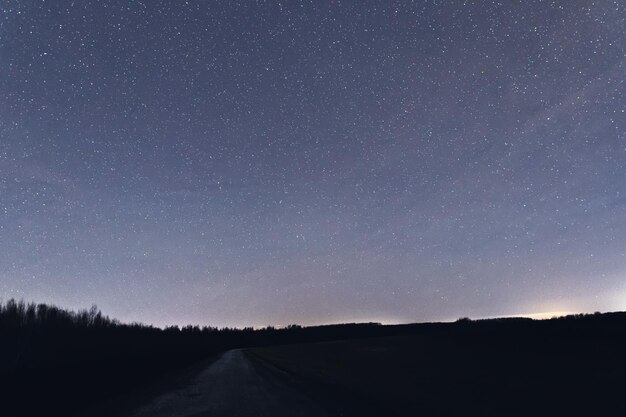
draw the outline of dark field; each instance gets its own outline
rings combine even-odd
[[[341,406],[347,415],[468,416],[605,415],[626,416],[626,329],[622,318],[596,318],[543,321],[503,321],[472,323],[461,323],[432,330],[422,334],[372,338],[357,340],[277,346],[253,349],[251,353],[298,377],[314,396],[327,403],[331,408]]]

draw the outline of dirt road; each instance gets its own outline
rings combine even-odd
[[[138,417],[222,417],[242,417],[253,416],[257,417],[308,416],[325,417],[331,415],[310,399],[293,387],[283,378],[252,360],[242,350],[232,350],[224,353],[221,358],[209,366],[185,386],[156,398],[138,410],[133,416]]]

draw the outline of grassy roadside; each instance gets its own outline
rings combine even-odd
[[[222,353],[218,353],[209,357],[177,370],[166,373],[150,381],[127,392],[123,395],[117,396],[83,411],[78,417],[125,417],[132,416],[140,407],[156,397],[183,387],[191,381],[205,369],[213,363],[218,360]]]
[[[275,357],[271,352],[272,348],[252,348],[244,351],[253,364],[261,374],[268,373],[306,395],[324,409],[331,415],[369,417],[389,415],[388,410],[373,398],[364,396],[360,393],[337,384],[326,378],[313,378],[309,372],[300,372],[299,368],[284,363],[279,357]]]
[[[403,415],[406,410],[420,408],[410,403],[413,396],[411,389],[416,384],[408,383],[400,364],[405,360],[407,355],[398,355],[397,348],[401,350],[405,337],[385,337],[355,340],[265,347],[250,349],[250,353],[286,373],[295,376],[300,380],[306,392],[335,410],[343,404],[350,403],[347,407],[339,410],[341,415],[385,415],[389,416]]]

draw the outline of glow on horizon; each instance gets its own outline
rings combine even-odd
[[[567,311],[551,311],[549,312],[543,312],[529,313],[517,314],[504,316],[501,318],[528,318],[540,320],[545,320],[549,319],[556,318],[577,314],[582,314],[577,312]]]

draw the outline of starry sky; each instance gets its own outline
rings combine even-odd
[[[408,322],[537,313],[626,310],[626,4],[620,1],[438,1],[258,1],[4,0],[0,6],[0,295],[82,309],[94,303],[114,318],[160,325],[189,323],[222,326],[311,324],[353,321]]]

